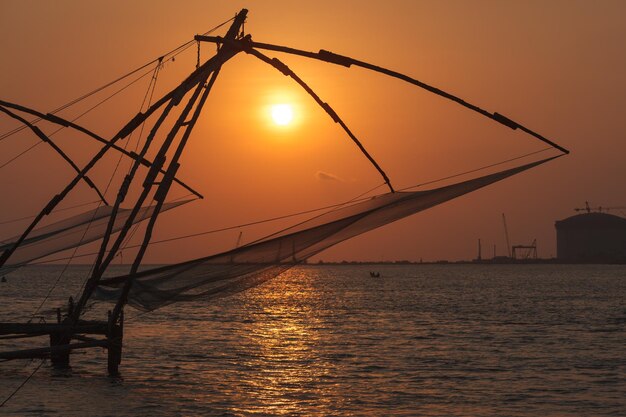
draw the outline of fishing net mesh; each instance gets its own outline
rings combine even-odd
[[[174,302],[224,297],[261,284],[314,255],[345,240],[442,203],[546,162],[550,158],[504,171],[463,182],[427,191],[401,192],[389,193],[338,208],[258,241],[223,253],[173,265],[141,271],[131,277],[125,276],[102,279],[95,295],[102,300],[116,300],[125,282],[130,279],[132,284],[127,303],[143,310],[152,310]]]
[[[0,269],[0,274],[5,274],[37,259],[68,249],[92,242],[101,238],[105,235],[109,219],[112,213],[112,207],[106,205],[39,228],[32,231],[19,247],[14,251],[6,263]],[[113,227],[113,232],[119,231],[130,216],[132,209],[119,209]],[[133,223],[139,222],[148,218],[152,215],[154,206],[141,207]],[[0,253],[11,248],[18,237],[13,237],[0,242]],[[192,200],[184,200],[184,201],[165,203],[161,211],[166,211],[186,203]]]

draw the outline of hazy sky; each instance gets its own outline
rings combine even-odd
[[[476,239],[481,238],[490,255],[495,242],[501,255],[505,250],[501,214],[506,212],[512,244],[528,243],[537,238],[540,257],[556,254],[554,221],[571,215],[588,200],[592,205],[626,206],[624,111],[626,107],[626,1],[302,1],[109,1],[105,2],[0,0],[0,98],[47,112],[153,59],[233,16],[242,6],[250,9],[245,29],[256,40],[311,50],[326,49],[396,70],[457,95],[488,110],[500,112],[572,150],[571,155],[340,245],[318,257],[327,260],[471,259],[476,255]],[[204,194],[205,199],[164,215],[155,239],[209,230],[345,201],[380,184],[381,179],[344,133],[288,78],[243,53],[225,65],[184,156],[180,176]],[[337,110],[399,188],[446,176],[542,149],[544,145],[531,137],[515,132],[408,84],[372,73],[271,53],[281,58]],[[0,169],[1,220],[34,214],[73,177],[71,169],[45,145],[40,145],[12,164]],[[137,112],[148,85],[149,76],[79,122],[108,137]],[[236,230],[170,245],[155,245],[147,259],[152,262],[184,260],[234,246],[240,231]],[[162,69],[155,96],[164,94],[195,68],[195,46]],[[99,149],[86,138],[63,132],[55,136],[64,149],[82,164]],[[0,166],[38,141],[24,131],[0,142]],[[294,122],[286,128],[273,125],[269,116],[270,105],[288,102],[295,110]],[[104,189],[118,157],[112,155],[92,177]],[[67,204],[94,201],[94,194],[81,187]],[[17,233],[26,222],[2,224],[1,238]],[[257,231],[243,230],[242,241],[247,241],[279,224]],[[88,104],[59,113],[71,119],[88,108]],[[201,55],[204,61],[215,51],[214,45],[202,44]],[[0,133],[17,125],[2,115]],[[183,196],[185,191],[175,189],[171,196]]]

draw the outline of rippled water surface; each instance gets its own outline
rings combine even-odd
[[[98,348],[72,355],[72,370],[54,370],[47,362],[0,412],[9,415],[143,415],[158,416],[181,415],[316,415],[375,416],[394,415],[541,416],[583,416],[626,415],[626,266],[506,265],[399,265],[395,266],[306,266],[297,268],[260,287],[226,299],[175,305],[142,316],[132,309],[127,312],[121,379],[106,377],[106,354]],[[55,267],[37,267],[15,272],[0,288],[0,320],[27,320],[60,271]],[[10,394],[40,362],[14,361],[0,364],[0,401]],[[76,266],[52,298],[60,302],[74,292],[87,270]],[[33,339],[30,347],[44,346],[47,341]],[[369,278],[372,269],[382,272],[380,278]],[[5,349],[16,342],[0,341]],[[94,314],[105,315],[101,305]]]

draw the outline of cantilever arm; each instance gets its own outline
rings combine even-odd
[[[108,145],[110,141],[109,141],[81,126],[58,116],[50,114],[51,113],[45,114],[29,108],[16,104],[0,100],[0,110],[3,107],[9,107],[25,113],[31,114],[42,119],[65,127],[69,127],[87,135],[100,142]],[[117,151],[132,159],[139,159],[141,164],[149,168],[153,163],[133,152],[130,152],[118,145],[112,144],[111,147]],[[204,199],[203,195],[193,189],[182,181],[175,177],[173,180],[199,198]],[[17,119],[28,125],[30,124],[21,118]],[[165,170],[161,169],[160,173],[165,174]]]
[[[43,142],[47,143],[78,173],[80,173],[80,169],[69,156],[52,141],[49,136],[45,135],[39,128],[20,116],[0,105],[0,111],[21,122],[36,134]],[[109,205],[104,196],[98,188],[89,177],[85,175],[81,178],[85,183],[97,193],[101,201],[106,205]]]
[[[285,64],[276,58],[270,58],[258,51],[251,48],[246,48],[244,51],[271,65],[285,75],[290,77],[296,81],[328,114],[332,118],[334,122],[339,124],[367,158],[380,173],[391,192],[395,192],[387,175],[379,165],[368,152],[357,138],[332,108],[329,104],[321,100],[321,99],[310,87]]]
[[[201,82],[207,68],[214,64],[215,56],[199,67],[178,86],[166,94],[149,107],[145,112],[141,112],[123,126],[98,152],[81,170],[75,178],[59,193],[52,197],[46,205],[27,227],[19,238],[15,241],[13,246],[0,254],[0,267],[5,264],[8,259],[40,221],[54,209],[68,194],[76,185],[116,143],[119,140],[127,136],[143,123],[143,122],[167,102],[170,106],[177,105],[186,93]]]
[[[430,92],[455,102],[465,107],[506,126],[514,130],[519,129],[562,152],[566,154],[570,151],[541,135],[514,121],[496,112],[492,113],[438,88],[432,86],[401,73],[382,67],[368,63],[321,49],[319,52],[311,52],[293,48],[265,43],[255,42],[248,38],[238,42],[243,44],[241,47],[269,50],[295,55],[301,56],[348,67],[352,65],[378,72],[404,81],[417,86]],[[204,41],[218,44],[225,43],[224,39],[220,37],[196,35],[195,39],[199,41]]]

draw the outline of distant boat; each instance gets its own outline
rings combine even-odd
[[[0,100],[0,113],[19,121],[70,163],[77,174],[67,186],[54,195],[19,236],[1,242],[0,270],[10,271],[54,253],[98,241],[99,248],[89,276],[77,301],[69,302],[67,318],[57,312],[57,323],[0,323],[0,334],[10,338],[49,336],[50,346],[0,353],[0,359],[50,358],[55,365],[68,366],[70,353],[75,350],[96,347],[108,349],[108,372],[116,374],[121,361],[124,318],[124,308],[127,304],[147,312],[175,302],[223,297],[257,286],[330,247],[351,238],[484,187],[568,153],[566,149],[498,113],[491,113],[439,89],[397,72],[324,50],[311,52],[253,41],[242,29],[248,11],[244,9],[219,27],[233,21],[224,37],[196,36],[192,42],[212,42],[219,45],[216,54],[201,64],[199,52],[197,67],[177,86],[130,120],[109,140],[81,126],[51,113],[41,112],[16,104]],[[203,197],[176,177],[184,149],[222,66],[242,51],[259,59],[295,80],[346,133],[381,176],[390,192],[340,203],[313,217],[249,243],[228,251],[157,268],[145,266],[143,259],[159,216],[163,211],[181,206],[181,201],[166,201],[171,187],[178,184],[202,199]],[[519,129],[559,150],[561,154],[447,186],[421,191],[395,190],[386,174],[333,109],[283,62],[265,55],[259,50],[268,50],[301,56],[347,67],[356,66],[402,80],[456,103],[514,130]],[[35,123],[40,121],[74,130],[102,143],[100,149],[82,169],[65,155]],[[132,165],[123,181],[113,182],[114,203],[110,205],[87,174],[112,151],[131,159]],[[82,181],[93,188],[101,200],[99,208],[44,226],[39,225]],[[128,273],[111,277],[110,267],[131,236],[142,238]],[[94,299],[114,302],[113,308],[103,320],[85,320],[88,302]],[[129,152],[116,144],[137,131],[143,131],[145,123],[149,124],[136,152]],[[173,60],[177,49],[152,61],[155,81],[165,60]],[[511,161],[507,161],[444,178],[449,179]],[[217,205],[223,198],[215,196],[208,201]],[[143,220],[147,223],[143,230],[134,226]],[[380,277],[380,272],[370,271],[370,277]],[[131,208],[120,207],[126,199]]]

